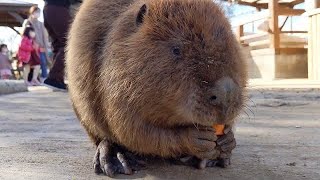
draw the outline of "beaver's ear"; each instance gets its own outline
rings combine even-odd
[[[137,26],[139,26],[143,23],[144,19],[144,17],[147,11],[147,7],[145,3],[140,9],[136,18],[136,22]]]

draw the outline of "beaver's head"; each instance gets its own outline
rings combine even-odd
[[[114,25],[109,41],[111,42],[107,50],[111,62],[108,74],[118,78],[112,78],[113,97],[121,98],[128,110],[139,115],[143,119],[162,126],[197,124],[208,126],[214,123],[231,123],[238,114],[244,103],[244,90],[247,78],[245,64],[228,22],[219,7],[210,0],[150,0],[138,5],[134,5],[118,19]]]

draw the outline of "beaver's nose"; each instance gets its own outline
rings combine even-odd
[[[224,77],[216,81],[214,88],[211,90],[210,101],[215,105],[221,107],[222,111],[222,113],[226,115],[227,113],[228,107],[229,107],[231,102],[235,100],[237,92],[238,92],[238,87],[234,81],[229,77]]]

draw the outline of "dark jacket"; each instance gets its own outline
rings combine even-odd
[[[82,0],[43,0],[45,1],[47,5],[55,5],[60,6],[69,7],[71,4],[76,3],[82,2]]]

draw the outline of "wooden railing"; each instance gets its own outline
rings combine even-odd
[[[306,11],[302,9],[294,9],[286,8],[279,6],[276,0],[269,0],[269,10],[257,13],[244,18],[241,21],[234,24],[233,27],[236,27],[236,32],[237,40],[243,45],[247,46],[251,46],[255,49],[268,48],[272,48],[277,49],[281,47],[281,43],[280,39],[282,34],[307,34],[307,31],[303,31],[289,30],[291,31],[283,30],[279,25],[279,16],[299,16]],[[245,27],[251,24],[252,26],[256,22],[262,20],[268,20],[268,29],[264,32],[260,32],[256,33],[252,32],[244,32]],[[302,43],[297,42],[297,46],[303,46]]]

